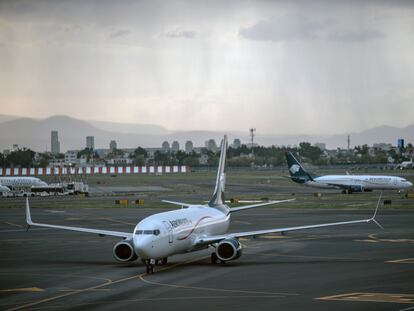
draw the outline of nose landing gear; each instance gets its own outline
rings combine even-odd
[[[155,265],[160,265],[158,264],[165,265],[166,265],[168,261],[168,258],[166,257],[159,260],[151,259],[143,260],[143,262],[146,266],[146,274],[152,274],[154,273]]]

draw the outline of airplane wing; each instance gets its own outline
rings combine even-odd
[[[293,201],[296,199],[286,199],[288,200],[270,201],[268,202],[255,204],[251,205],[247,205],[238,207],[230,208],[230,212],[234,212],[242,210],[254,208],[264,206],[276,204]]]
[[[73,227],[57,225],[37,223],[33,222],[31,218],[31,214],[30,211],[28,198],[26,198],[26,220],[29,230],[30,226],[33,226],[60,229],[80,232],[97,234],[101,236],[111,236],[120,237],[125,239],[129,239],[133,237],[132,233],[128,233],[115,231],[95,229],[83,228],[77,227]]]
[[[162,202],[170,204],[177,205],[183,207],[187,207],[193,205],[195,204],[193,204],[185,203],[173,201],[166,200],[162,200]]]
[[[371,218],[356,220],[339,222],[319,224],[290,227],[270,229],[264,230],[248,231],[246,232],[232,233],[221,235],[202,237],[199,238],[196,243],[197,246],[202,245],[207,245],[216,243],[228,238],[238,238],[263,235],[275,233],[294,231],[327,227],[343,225],[362,223],[366,223],[373,222],[383,229],[383,228],[375,219],[381,198],[380,196],[377,206],[372,217]]]

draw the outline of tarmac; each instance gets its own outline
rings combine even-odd
[[[212,249],[170,257],[168,265],[156,267],[156,274],[146,275],[144,266],[138,261],[127,263],[117,263],[112,255],[112,248],[119,239],[44,228],[33,228],[26,232],[23,208],[2,208],[0,222],[0,310],[49,310],[72,309],[107,310],[249,310],[414,310],[414,210],[392,210],[381,207],[377,220],[385,227],[384,231],[372,223],[320,229],[245,239],[241,239],[245,247],[242,255],[238,260],[213,266],[209,259]],[[370,217],[373,210],[341,210],[298,208],[261,208],[233,214],[230,232],[243,231],[358,219]],[[98,228],[121,231],[132,231],[137,222],[147,216],[166,209],[132,208],[118,209],[104,208],[39,208],[33,201],[32,216],[34,221],[83,227]]]

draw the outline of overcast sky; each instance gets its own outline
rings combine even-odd
[[[353,132],[381,125],[405,126],[414,123],[414,1],[101,1],[38,1],[0,0],[0,113],[38,117],[62,114],[85,119],[158,124],[173,130],[246,130],[253,125],[261,133],[288,134],[329,134]]]

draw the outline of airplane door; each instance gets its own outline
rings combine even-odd
[[[167,221],[163,221],[164,225],[167,230],[169,238],[169,243],[173,243],[173,228],[171,224]]]

